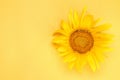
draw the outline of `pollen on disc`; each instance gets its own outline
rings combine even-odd
[[[73,32],[70,37],[69,40],[70,45],[74,51],[76,51],[80,53],[85,53],[90,50],[93,46],[94,41],[92,36],[91,33],[85,30],[77,30]]]

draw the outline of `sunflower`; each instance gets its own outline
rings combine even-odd
[[[89,65],[92,70],[92,71],[96,71],[100,66],[100,62],[104,61],[105,57],[106,57],[105,52],[109,49],[108,44],[111,40],[111,35],[105,32],[105,30],[109,29],[111,25],[104,23],[106,24],[97,25],[100,19],[96,19],[95,21],[94,17],[91,14],[87,13],[86,14],[86,9],[85,7],[82,11],[81,16],[80,14],[79,16],[77,11],[70,11],[68,18],[69,18],[68,21],[61,21],[61,25],[60,29],[56,30],[53,35],[54,37],[52,41],[52,42],[59,53],[61,57],[62,56],[64,60],[64,62],[68,63],[68,65],[70,69],[75,68],[79,71],[87,64]]]

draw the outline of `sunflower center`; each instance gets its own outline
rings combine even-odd
[[[91,33],[85,30],[78,30],[74,31],[71,35],[69,40],[70,44],[70,45],[74,51],[76,51],[80,53],[85,53],[91,49],[93,45],[94,41],[92,36]]]

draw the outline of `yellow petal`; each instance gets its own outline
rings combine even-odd
[[[59,47],[56,49],[60,52],[66,52],[68,50],[64,47]]]
[[[52,41],[53,43],[60,44],[67,43],[68,39],[66,37],[62,36],[59,36],[55,37]]]
[[[60,35],[68,36],[68,34],[63,30],[56,30],[53,35],[53,36]]]
[[[78,28],[79,26],[79,19],[78,12],[74,11],[73,23],[74,27],[74,28]]]
[[[104,33],[97,33],[93,34],[94,38],[97,40],[111,40],[113,37],[113,35]]]
[[[101,25],[100,25],[96,27],[91,31],[95,32],[100,32],[108,29],[112,26],[109,24],[103,24]]]
[[[76,68],[80,73],[81,71],[81,70],[85,65],[87,61],[85,60],[87,60],[84,56],[83,58],[79,56],[78,57],[76,61]]]
[[[110,45],[108,44],[111,43],[111,41],[103,40],[104,41],[98,40],[96,41],[94,41],[94,45],[97,46],[103,46],[101,45],[106,46]]]
[[[84,7],[81,14],[80,21],[80,26],[81,26],[86,12],[86,9],[88,8]]]
[[[108,51],[109,49],[108,44],[104,42],[103,43],[101,42],[94,42],[94,46],[102,49],[103,47],[104,49],[103,50],[107,49],[105,50]]]
[[[82,24],[81,22],[81,27],[89,28],[93,27],[94,23],[94,19],[92,15],[86,15],[83,19]]]
[[[70,64],[69,62],[69,67],[70,71],[75,65],[75,62],[71,62]]]
[[[97,46],[108,46],[108,44],[112,43],[112,41],[113,35],[108,34],[104,33],[95,33],[94,35],[93,33],[94,41],[94,45]]]
[[[105,58],[104,55],[100,54],[102,53],[96,52],[95,55],[97,58],[99,62],[104,62]]]
[[[102,20],[102,18],[98,18],[98,19],[94,21],[94,25],[95,25]]]
[[[93,51],[92,51],[98,60],[99,62],[103,62],[105,60],[105,56],[104,51],[103,49],[94,48]]]
[[[103,53],[107,52],[111,52],[112,50],[110,47],[106,46],[99,45],[95,45],[95,46],[97,49],[95,50],[101,50],[99,52]]]
[[[63,52],[59,54],[61,55],[59,56],[65,56],[70,54],[67,52]]]
[[[63,21],[61,21],[61,28],[67,33],[71,32],[71,28],[67,22]]]
[[[73,10],[71,9],[68,16],[69,19],[69,23],[72,29],[73,26]]]
[[[76,58],[71,52],[69,55],[68,55],[64,58],[64,62],[71,62],[77,59]]]
[[[95,60],[94,60],[92,55],[90,55],[92,54],[88,55],[88,62],[90,66],[93,71],[94,72],[95,72],[97,68],[96,67]]]
[[[99,61],[98,60],[94,53],[90,54],[93,56],[97,69],[101,68],[100,67]]]
[[[69,18],[69,22],[70,24],[72,29],[75,29],[79,27],[79,19],[78,12],[76,11],[71,10],[68,17]]]
[[[98,45],[103,46],[105,46],[106,44],[106,46],[110,44],[111,42],[112,44],[112,40],[109,36],[108,38],[104,36],[105,37],[100,37],[94,38],[94,45],[100,46]]]

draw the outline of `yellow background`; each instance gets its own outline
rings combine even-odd
[[[1,0],[0,3],[0,80],[120,80],[120,49],[119,50],[120,44],[120,1],[118,0]],[[102,22],[107,22],[111,23],[113,27],[109,30],[109,32],[115,35],[114,42],[111,46],[114,50],[113,52],[108,53],[108,57],[105,62],[101,64],[100,70],[96,70],[98,71],[94,73],[87,67],[86,67],[82,74],[79,73],[74,70],[68,70],[67,65],[63,63],[61,57],[58,56],[56,51],[52,46],[51,44],[52,34],[55,30],[59,28],[59,24],[61,19],[67,19],[68,11],[72,8],[76,10],[80,13],[84,5],[88,7],[88,11],[92,14],[97,18],[101,17],[105,20]]]

